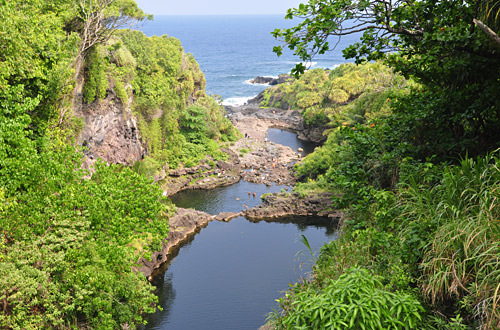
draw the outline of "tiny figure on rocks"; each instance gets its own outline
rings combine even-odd
[[[256,197],[256,193],[254,191],[253,193],[253,197]]]

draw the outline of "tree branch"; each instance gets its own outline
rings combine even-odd
[[[480,20],[474,18],[473,21],[474,24],[480,29],[491,39],[500,47],[500,36],[496,33],[490,28]]]

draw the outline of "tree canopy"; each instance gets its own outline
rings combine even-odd
[[[395,129],[401,131],[401,127],[407,128],[398,138],[411,144],[419,144],[419,156],[424,158],[436,153],[445,158],[467,153],[475,154],[494,149],[500,140],[499,130],[500,106],[498,98],[500,94],[500,46],[495,39],[499,32],[500,6],[499,1],[474,0],[454,1],[378,0],[374,1],[360,0],[311,0],[297,8],[289,10],[286,17],[303,19],[293,28],[274,30],[273,35],[280,39],[304,61],[309,61],[314,56],[335,49],[334,38],[353,33],[363,33],[359,41],[343,50],[344,58],[354,59],[356,63],[381,59],[406,77],[413,77],[424,86],[420,91],[416,90],[393,110],[400,121]],[[304,73],[305,67],[300,64],[292,71],[297,74]],[[277,46],[274,50],[279,56],[284,46]]]
[[[290,49],[304,61],[309,60],[316,54],[322,54],[335,48],[334,38],[355,33],[363,33],[360,42],[350,46],[344,52],[345,58],[355,58],[358,63],[364,60],[374,60],[384,58],[387,52],[396,52],[401,55],[409,56],[423,53],[427,49],[441,45],[442,50],[446,48],[450,51],[465,52],[489,58],[498,56],[500,46],[497,42],[499,25],[500,2],[492,0],[443,1],[389,0],[336,0],[310,0],[309,2],[288,10],[286,19],[299,18],[303,20],[294,27],[286,29],[277,29],[272,33],[275,37],[283,40]],[[489,30],[489,34],[484,33],[484,28],[476,29],[477,22]],[[284,46],[278,46],[273,50],[279,55],[282,51]],[[490,38],[490,42],[484,42],[484,38]],[[296,67],[299,74],[302,67]]]

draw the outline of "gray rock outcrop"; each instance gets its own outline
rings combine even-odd
[[[282,74],[278,76],[278,78],[272,77],[263,76],[259,76],[255,78],[250,80],[251,85],[252,84],[266,84],[272,86],[284,83],[293,77],[287,74]]]
[[[90,169],[93,163],[99,158],[106,162],[116,164],[131,165],[138,160],[142,159],[146,153],[142,143],[136,121],[132,114],[128,104],[123,104],[111,91],[105,99],[88,104],[79,103],[75,105],[75,115],[83,119],[84,125],[76,141],[84,147],[84,154],[86,158],[84,161],[84,168]]]

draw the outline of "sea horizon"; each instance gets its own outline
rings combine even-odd
[[[146,21],[137,28],[149,36],[156,35],[166,35],[179,39],[185,52],[193,54],[206,78],[207,84],[207,93],[221,96],[225,105],[236,105],[244,103],[264,90],[268,86],[249,84],[250,79],[260,76],[270,76],[275,77],[281,74],[289,73],[301,60],[286,49],[282,56],[278,57],[273,51],[274,46],[283,45],[281,41],[275,39],[270,33],[277,28],[288,28],[294,26],[298,21],[287,20],[281,14],[246,14],[234,15],[222,14],[220,15],[156,15],[154,21]],[[342,42],[338,50],[328,54],[316,57],[310,62],[311,68],[327,68],[331,69],[347,61],[343,58],[340,50],[345,46]]]

